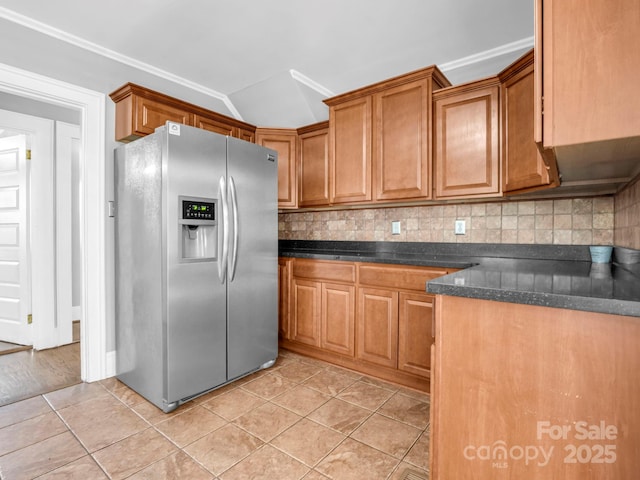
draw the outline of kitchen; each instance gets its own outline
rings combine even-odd
[[[411,242],[500,243],[581,245],[614,243],[615,245],[638,249],[638,218],[633,212],[638,202],[638,182],[614,195],[611,191],[605,194],[589,195],[587,191],[578,192],[568,198],[542,199],[531,198],[506,202],[482,201],[459,205],[450,200],[447,204],[403,205],[398,208],[383,208],[311,211],[280,214],[281,240],[287,240],[404,241]],[[452,223],[464,219],[468,234],[455,236]],[[136,81],[167,93],[175,92],[175,86],[166,89],[151,82]],[[174,95],[198,105],[202,104],[192,92],[188,98],[180,92]],[[392,235],[391,222],[399,222],[399,235]],[[108,132],[114,122],[109,113],[106,123]],[[112,92],[118,84],[101,91]],[[600,194],[602,187],[592,187]],[[109,141],[113,137],[107,134]]]

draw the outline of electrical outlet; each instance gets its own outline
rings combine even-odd
[[[391,224],[391,230],[392,235],[399,235],[401,232],[401,222],[399,221],[392,221]]]
[[[465,222],[464,220],[456,220],[455,222],[454,233],[457,235],[465,235],[466,231],[466,227]]]

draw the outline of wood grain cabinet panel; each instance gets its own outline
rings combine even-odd
[[[330,170],[329,159],[329,131],[328,121],[298,129],[299,149],[298,178],[298,207],[329,205],[330,201],[329,190],[329,174]]]
[[[435,189],[437,198],[459,198],[501,196],[500,175],[499,82],[497,77],[483,81],[444,89],[434,93],[435,117]]]
[[[612,480],[637,478],[640,465],[638,450],[640,443],[640,410],[638,406],[638,369],[640,365],[640,319],[636,317],[438,295],[436,302],[435,384],[432,389],[431,406],[436,408],[432,418],[432,448],[430,473],[433,480],[461,479],[494,480],[524,479],[531,480],[582,480],[587,479]],[[546,459],[526,461],[517,452],[528,449],[547,452]],[[499,450],[501,441],[508,456],[493,457]],[[489,453],[483,459],[480,448],[486,445]],[[567,435],[550,435],[548,427]]]
[[[247,140],[251,140],[256,127],[244,122],[186,102],[132,83],[127,83],[109,95],[115,104],[115,140],[122,142],[129,142],[154,132],[156,128],[163,125],[168,121],[184,124]]]
[[[357,337],[358,341],[357,357],[368,362],[393,368],[397,368],[398,328],[398,292],[384,289],[375,289],[366,287],[358,289],[358,317],[357,321],[358,329]]]
[[[278,208],[297,208],[297,170],[296,166],[297,160],[297,134],[296,130],[288,129],[268,129],[258,128],[256,131],[256,143],[260,145],[276,151],[278,155]]]
[[[279,257],[278,262],[278,306],[278,327],[279,338],[288,339],[290,338],[290,330],[291,280],[291,274],[293,259],[287,258]]]
[[[321,283],[307,280],[298,279],[294,277],[292,283],[292,306],[291,310],[292,318],[292,339],[298,342],[309,345],[316,346],[320,346],[320,328],[321,306]]]
[[[143,98],[138,98],[136,104],[136,120],[134,129],[137,133],[144,134],[149,134],[154,132],[156,128],[162,126],[168,121],[189,125],[192,123],[192,114],[179,108],[174,107],[151,99]]]
[[[431,156],[430,127],[431,85],[428,79],[418,81],[388,89],[374,95],[375,122],[373,130],[375,148],[374,153],[376,200],[427,199],[431,197]]]
[[[280,346],[370,375],[428,392],[431,366],[430,347],[433,342],[433,318],[434,296],[425,292],[426,281],[456,270],[442,268],[297,258],[290,260],[290,273],[289,336],[280,335]],[[285,259],[280,258],[282,279],[286,274]],[[281,291],[281,306],[285,294]]]
[[[351,357],[354,357],[355,345],[354,339],[355,299],[355,287],[352,285],[346,285],[326,283],[322,283],[321,340],[320,345],[323,349]]]
[[[201,115],[195,115],[194,120],[194,126],[209,131],[228,136],[234,136],[235,127],[221,121]]]
[[[372,97],[368,96],[336,105],[330,107],[330,203],[335,204],[372,201],[371,121]]]
[[[534,93],[534,54],[533,49],[498,75],[502,83],[501,87],[502,133],[502,167],[503,189],[504,194],[519,193],[553,187],[559,185],[557,167],[554,160],[553,165],[547,166],[534,139],[534,125],[535,121],[534,106],[535,102]]]
[[[430,347],[433,337],[432,327],[433,323],[433,305],[434,299],[433,295],[399,292],[399,301],[398,334],[399,339],[398,352],[398,369],[428,378],[430,374],[431,364],[431,354]]]
[[[536,39],[541,57],[539,102],[544,98],[544,114],[539,117],[543,122],[542,140],[545,147],[554,147],[574,145],[640,136],[640,96],[638,92],[638,80],[640,76],[640,51],[638,37],[640,30],[640,3],[636,0],[594,0],[587,2],[579,0],[536,0]]]

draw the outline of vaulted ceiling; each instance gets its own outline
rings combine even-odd
[[[118,61],[168,78],[223,101],[233,115],[254,125],[296,127],[327,119],[328,113],[321,99],[434,64],[438,65],[454,84],[494,74],[533,46],[533,0],[324,0],[320,1],[298,0],[113,0],[105,1],[69,0],[0,0],[0,15],[4,18]]]

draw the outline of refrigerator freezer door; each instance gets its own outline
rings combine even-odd
[[[219,190],[219,178],[226,175],[226,137],[213,135],[203,130],[182,126],[178,130],[168,128],[163,158],[163,185],[166,205],[163,228],[166,232],[166,278],[167,306],[166,329],[166,386],[167,403],[175,402],[220,385],[226,382],[226,286],[218,279],[218,258],[196,262],[182,260],[180,243],[182,234],[180,197],[198,197],[212,199],[218,211],[214,212],[218,228],[218,246],[223,242],[223,231],[221,217],[222,203]]]
[[[228,176],[233,178],[237,208],[229,215],[237,217],[237,228],[229,236],[237,239],[235,251],[229,251],[229,258],[236,258],[234,275],[228,286],[228,376],[229,380],[245,374],[276,358],[278,349],[277,328],[277,167],[276,153],[268,149],[228,137]]]

